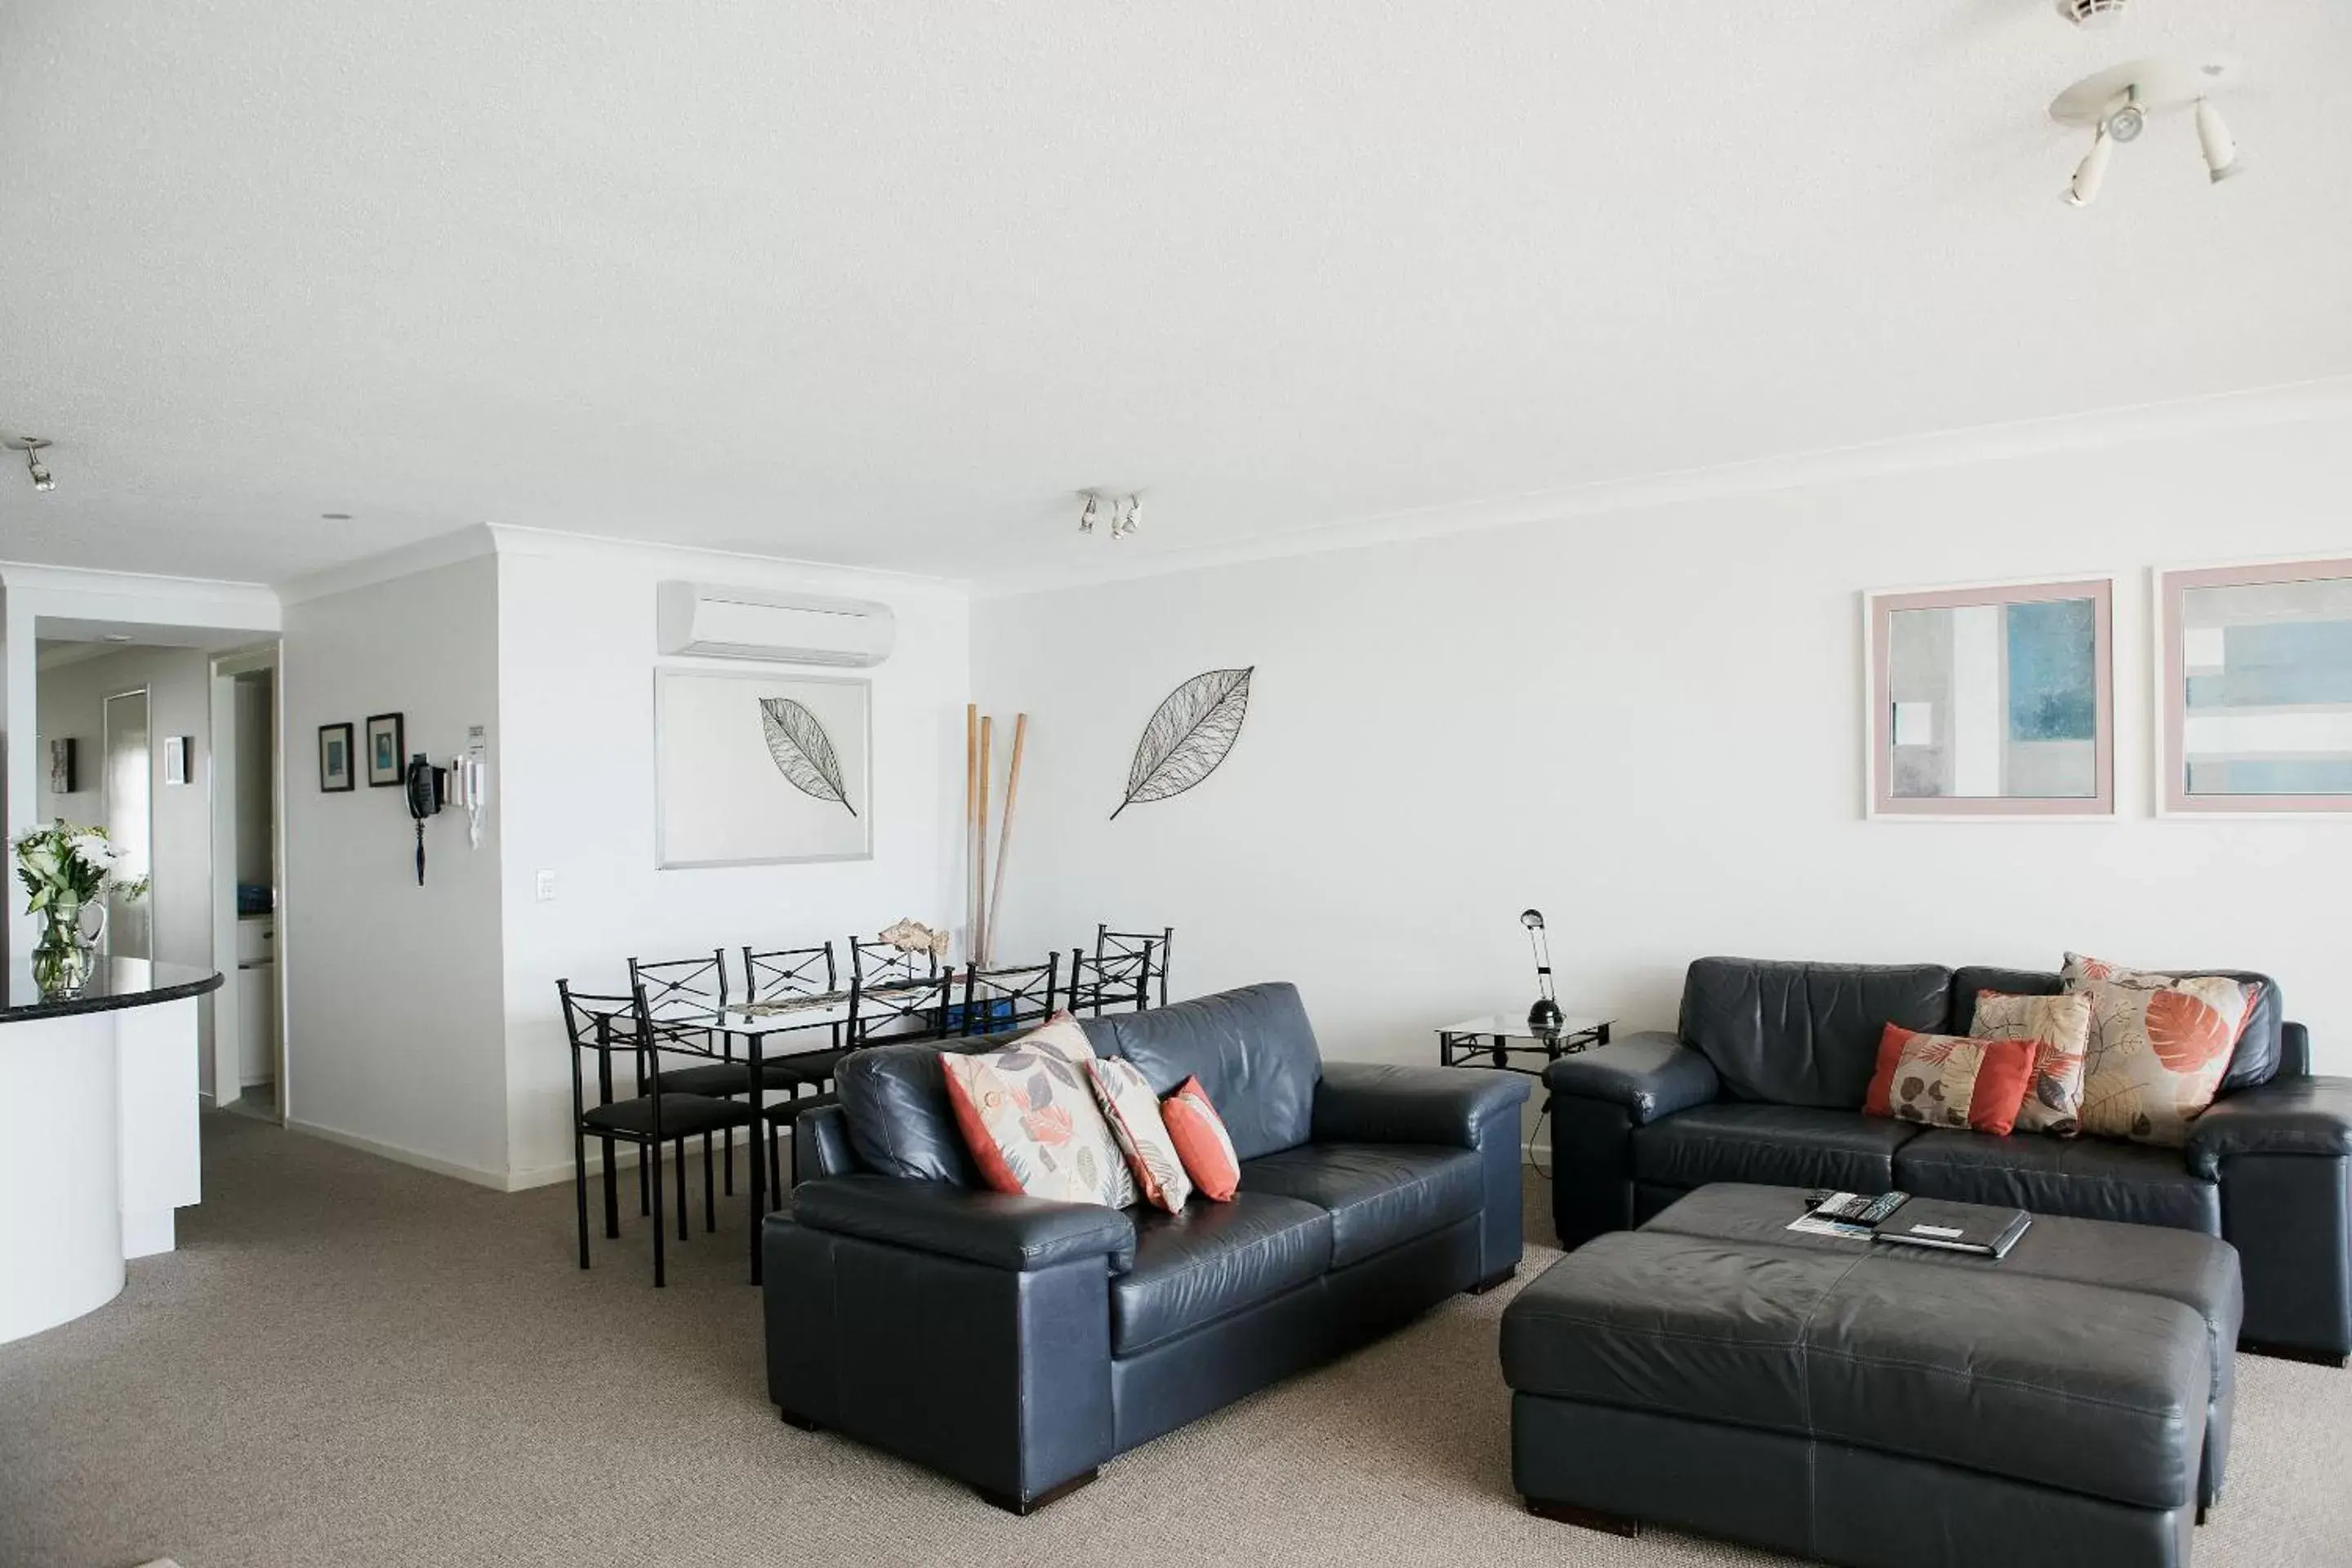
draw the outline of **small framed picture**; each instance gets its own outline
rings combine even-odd
[[[79,784],[77,763],[77,742],[71,738],[52,740],[49,743],[50,774],[50,790],[53,795],[70,795],[77,792]]]
[[[190,759],[193,737],[174,736],[164,739],[164,781],[167,785],[184,785],[190,783]]]
[[[404,721],[403,713],[394,712],[372,716],[366,720],[366,742],[369,748],[366,762],[367,781],[371,787],[398,786],[404,783]]]
[[[332,793],[350,791],[355,788],[353,748],[354,727],[348,722],[320,726],[319,732],[320,788],[322,792]]]

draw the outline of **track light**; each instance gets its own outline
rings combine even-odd
[[[2124,102],[2112,112],[2104,122],[2104,130],[2116,143],[2128,143],[2137,139],[2145,128],[2146,117],[2138,103],[2137,87],[2126,89]]]
[[[46,493],[55,490],[55,481],[50,472],[40,458],[39,453],[52,444],[47,439],[30,436],[10,436],[3,443],[9,448],[24,451],[28,473],[36,491]]]
[[[1108,521],[1107,535],[1114,541],[1129,537],[1139,531],[1141,513],[1139,496],[1136,493],[1107,496],[1097,489],[1078,491],[1084,502],[1079,518],[1079,532],[1087,535],[1095,534],[1098,522]]]
[[[2078,207],[2088,205],[2098,195],[2112,156],[2113,141],[2103,124],[2095,132],[2093,145],[2076,168],[2065,194],[2065,199],[2069,205]]]
[[[2202,154],[2209,170],[2209,182],[2217,184],[2241,172],[2242,164],[2239,159],[2234,141],[2219,112],[2206,98],[2197,100],[2195,113],[2196,125]]]

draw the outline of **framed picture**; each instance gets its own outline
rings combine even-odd
[[[350,722],[322,725],[319,731],[319,764],[320,791],[330,793],[351,791],[355,787],[353,741],[354,728]]]
[[[2011,818],[2021,816],[2112,816],[2115,811],[2112,577],[1864,594],[1866,812],[1872,818]]]
[[[173,736],[165,738],[163,753],[164,783],[168,785],[184,785],[190,782],[190,757],[193,737]]]
[[[77,742],[72,737],[49,741],[49,758],[50,765],[49,788],[53,795],[63,795],[77,793],[79,785]]]
[[[870,768],[871,683],[866,679],[662,668],[655,676],[657,860],[666,868],[870,858],[871,855]]]
[[[365,722],[367,783],[372,788],[403,785],[405,761],[404,714],[396,712],[370,716]]]
[[[2165,570],[2156,574],[2154,615],[2159,710],[2158,809],[2165,816],[2352,814],[2352,557]]]

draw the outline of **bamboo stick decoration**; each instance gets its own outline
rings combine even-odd
[[[979,721],[976,703],[967,703],[967,770],[963,823],[966,856],[966,931],[968,954],[976,952],[980,919],[980,881],[978,841],[981,830],[978,810]]]
[[[1025,741],[1026,711],[1016,715],[997,850],[993,884],[989,899],[989,921],[992,935],[994,923],[1000,912],[1010,837],[1017,799]]]
[[[990,790],[993,726],[992,716],[982,715],[980,720],[977,865],[980,907],[974,933],[971,962],[984,965],[988,963],[992,935],[986,897],[988,883],[987,860],[987,826],[990,816]]]

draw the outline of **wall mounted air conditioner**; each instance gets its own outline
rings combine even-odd
[[[657,589],[657,636],[662,654],[849,667],[869,667],[884,661],[895,638],[895,616],[887,605],[773,590],[665,581]]]

